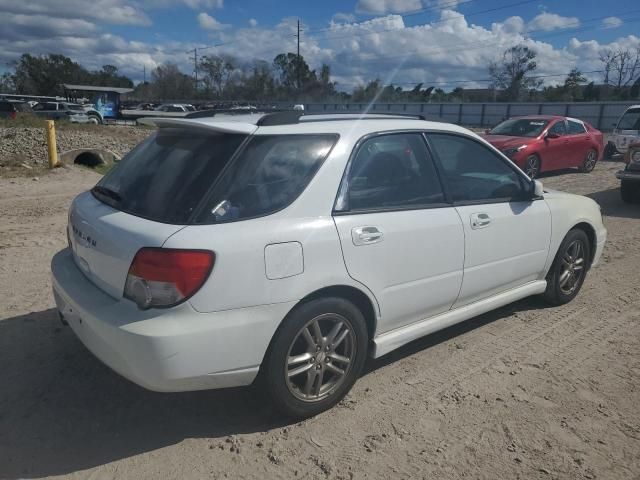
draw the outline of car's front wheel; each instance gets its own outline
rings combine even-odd
[[[368,337],[365,320],[359,309],[349,301],[341,298],[330,297],[313,300],[296,307],[286,318],[276,334],[265,360],[263,373],[267,388],[276,407],[287,416],[302,418],[312,416],[330,408],[340,401],[354,384],[364,365],[367,353]]]
[[[547,277],[547,288],[543,295],[548,302],[554,305],[561,305],[570,302],[579,292],[586,276],[590,263],[590,254],[591,250],[589,240],[585,232],[580,229],[572,229],[565,237],[559,248]]]
[[[640,201],[640,181],[627,180],[623,179],[620,186],[620,192],[622,200],[626,203],[634,203]]]

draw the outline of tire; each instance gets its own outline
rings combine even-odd
[[[335,297],[328,297],[314,300],[297,306],[285,319],[273,339],[263,364],[262,381],[269,393],[275,407],[286,416],[296,418],[306,418],[317,414],[334,406],[347,394],[359,376],[366,361],[368,341],[367,326],[363,315],[357,307],[347,300]],[[331,337],[337,341],[332,347]],[[321,329],[318,335],[316,324]]]
[[[536,154],[531,155],[525,160],[524,169],[525,174],[530,177],[528,178],[535,179],[540,172],[541,163],[540,159]]]
[[[88,123],[97,125],[102,123],[100,119],[100,118],[95,115],[89,115],[89,119]]]
[[[580,167],[580,171],[584,173],[589,173],[593,171],[596,165],[598,158],[597,160],[598,155],[596,149],[590,149],[585,156],[585,159]]]
[[[562,305],[571,301],[580,291],[590,265],[591,253],[591,246],[585,232],[580,229],[574,229],[569,231],[563,240],[557,252],[553,263],[547,276],[547,288],[543,295],[544,299],[552,305]]]
[[[620,187],[620,192],[622,200],[626,203],[636,203],[640,197],[640,182],[636,182],[622,179]]]
[[[618,153],[616,148],[612,143],[608,142],[604,149],[603,155],[603,159],[610,159],[617,153]]]

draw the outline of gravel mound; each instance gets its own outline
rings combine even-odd
[[[146,128],[122,126],[92,126],[81,128],[63,128],[56,131],[58,153],[80,148],[89,148],[106,149],[121,157],[154,131]],[[24,163],[28,165],[40,165],[47,163],[47,151],[46,136],[44,128],[26,127],[0,127],[0,165],[6,166]]]

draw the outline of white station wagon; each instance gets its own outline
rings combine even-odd
[[[541,294],[552,304],[566,303],[577,296],[589,268],[598,262],[606,237],[599,206],[589,198],[543,190],[541,182],[531,180],[507,158],[473,132],[457,126],[394,115],[305,115],[301,112],[281,112],[264,115],[225,116],[146,120],[158,127],[157,132],[134,149],[90,191],[80,194],[69,209],[68,246],[52,258],[53,290],[61,317],[100,360],[131,381],[155,391],[181,391],[249,385],[257,379],[283,413],[294,417],[310,416],[333,406],[351,389],[368,357],[379,357],[413,340],[527,296]]]

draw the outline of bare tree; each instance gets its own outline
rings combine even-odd
[[[231,80],[236,68],[236,60],[229,56],[204,56],[200,63],[200,68],[204,75],[203,82],[205,86],[205,91],[214,93],[219,98],[223,97],[226,89]]]
[[[636,47],[635,50],[629,48],[625,49],[620,48],[616,50],[608,49],[604,51],[600,54],[600,60],[603,64],[604,82],[606,84],[612,85],[618,88],[625,87],[632,84],[640,75],[640,47]]]
[[[504,52],[501,60],[496,62],[491,62],[489,66],[489,74],[492,80],[493,88],[498,88],[504,90],[503,95],[506,100],[519,100],[527,91],[537,88],[542,85],[542,80],[536,78],[531,75],[537,68],[536,57],[536,52],[525,45],[518,45],[508,49]]]

